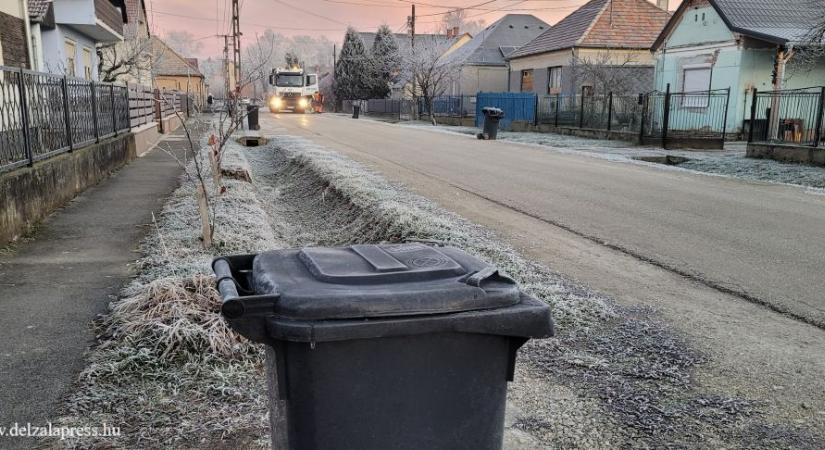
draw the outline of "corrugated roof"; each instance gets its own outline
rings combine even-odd
[[[433,40],[444,44],[445,51],[457,38],[451,38],[444,34],[416,34],[415,39],[419,42],[423,42],[427,40]],[[410,52],[411,42],[410,35],[406,33],[395,33],[393,34],[399,49],[399,53],[403,55]],[[367,52],[371,51],[375,39],[376,33],[374,32],[358,32],[363,41]]]
[[[515,58],[576,47],[592,47],[641,49],[650,47],[668,21],[670,14],[645,0],[592,0],[553,26],[547,31],[511,54],[508,58]]]
[[[774,39],[779,42],[796,41],[801,41],[822,15],[825,2],[818,2],[810,0],[784,0],[780,1],[772,0],[712,0],[711,3],[720,14],[732,30],[759,37]]]
[[[532,15],[526,14],[508,14],[479,32],[473,39],[456,50],[447,57],[448,62],[464,65],[491,65],[502,66],[506,64],[502,48],[512,49],[507,53],[512,52],[514,47],[518,47],[532,40],[551,27],[548,24]]]
[[[156,36],[151,36],[152,48],[152,71],[154,75],[169,76],[186,76],[203,77],[203,75],[197,68],[192,66],[189,62]]]

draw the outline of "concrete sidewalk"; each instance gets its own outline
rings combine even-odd
[[[170,154],[160,148],[156,148],[147,155],[134,161],[98,185],[89,189],[45,220],[30,241],[22,243],[12,254],[0,256],[0,383],[0,427],[12,427],[14,423],[44,426],[84,366],[84,353],[95,340],[90,321],[103,312],[132,274],[132,265],[139,256],[136,245],[151,228],[151,213],[160,211],[166,198],[177,185],[182,169]],[[189,144],[180,130],[157,144],[177,155],[182,155]],[[30,438],[0,438],[0,448],[29,447],[35,442]]]

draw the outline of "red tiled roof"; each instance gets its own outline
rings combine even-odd
[[[592,0],[531,41],[511,54],[510,59],[575,47],[596,47],[645,49],[650,47],[668,21],[670,14],[645,0]]]

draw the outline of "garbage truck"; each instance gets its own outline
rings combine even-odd
[[[268,100],[269,110],[274,113],[288,111],[299,113],[306,113],[311,108],[313,97],[318,91],[318,74],[309,74],[301,67],[294,67],[290,68],[274,68],[269,77],[269,83],[272,87]]]

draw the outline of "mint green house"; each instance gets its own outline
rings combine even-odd
[[[763,91],[825,86],[825,59],[812,64],[801,64],[793,45],[802,41],[822,12],[814,10],[814,2],[808,0],[685,0],[673,15],[652,47],[656,60],[654,77],[656,90],[664,91],[669,83],[672,91],[688,92],[730,88],[730,99],[727,118],[727,129],[731,138],[741,133],[746,120],[750,118],[751,93],[753,88]],[[696,102],[696,114],[702,114],[700,102]]]

